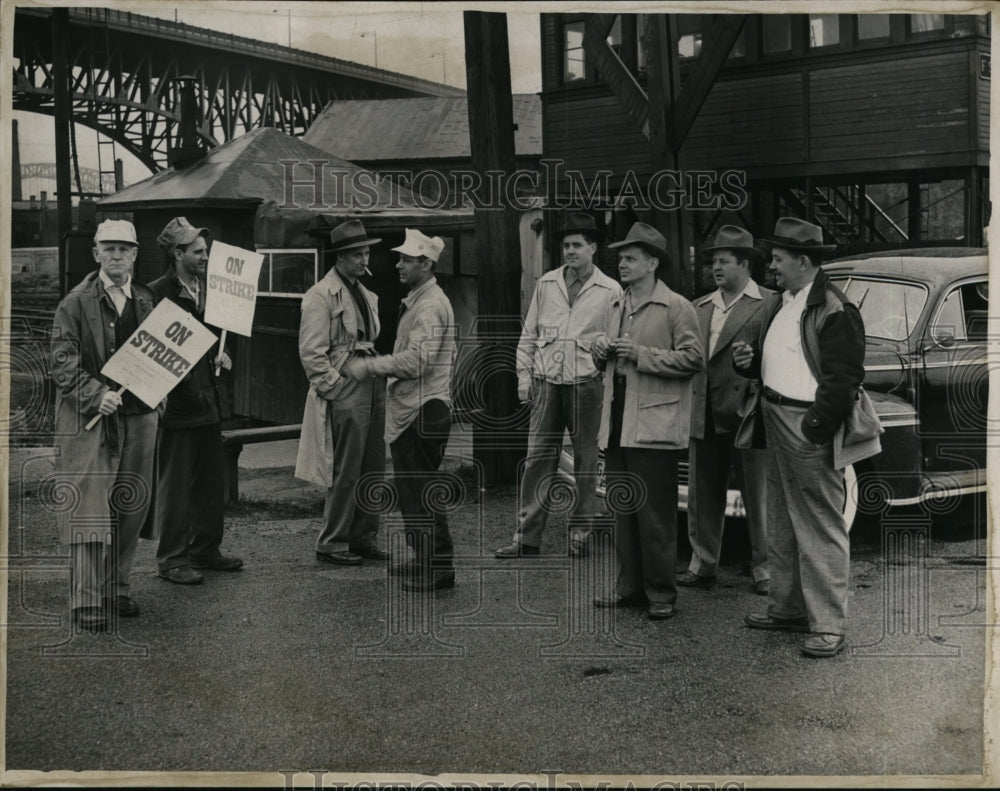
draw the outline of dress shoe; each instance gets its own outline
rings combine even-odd
[[[390,575],[397,576],[403,576],[415,578],[425,576],[427,572],[427,566],[414,560],[410,560],[400,564],[390,566],[388,570]]]
[[[455,586],[455,575],[454,571],[441,570],[433,572],[431,576],[426,575],[409,577],[405,577],[401,584],[403,590],[414,592],[428,592],[436,590],[452,588]]]
[[[587,557],[588,550],[587,543],[583,540],[575,539],[571,539],[569,543],[568,553],[570,557],[579,558]]]
[[[747,613],[744,619],[746,625],[752,628],[771,630],[778,630],[805,633],[809,632],[809,626],[808,619],[804,618],[798,619],[787,619],[771,617],[765,614]]]
[[[177,584],[199,584],[203,582],[203,575],[198,571],[189,566],[180,566],[158,571],[158,575],[162,578]]]
[[[337,565],[359,565],[363,562],[363,558],[359,554],[346,550],[331,552],[323,552],[317,551],[316,556],[318,560]]]
[[[836,655],[846,647],[846,641],[844,635],[828,634],[814,634],[807,638],[804,642],[802,649],[802,654],[813,657],[832,657]]]
[[[107,597],[102,601],[106,613],[115,613],[120,617],[133,617],[138,616],[140,609],[138,605],[131,597],[124,595],[119,595],[112,597]]]
[[[104,631],[107,627],[107,619],[104,610],[100,607],[81,607],[73,609],[73,619],[74,623],[78,629],[90,631]]]
[[[351,548],[349,551],[356,555],[368,560],[388,560],[390,556],[388,552],[380,549],[376,546],[372,545],[372,546],[360,548]]]
[[[499,548],[494,553],[495,557],[505,559],[526,556],[537,556],[540,554],[539,547],[514,542],[510,545]]]
[[[235,571],[243,568],[243,561],[239,558],[220,555],[214,558],[203,560],[196,560],[192,559],[191,566],[194,569],[204,569],[222,571]]]
[[[715,575],[709,576],[698,575],[688,570],[683,572],[677,576],[676,584],[680,586],[707,589],[711,589],[716,583],[716,579]]]
[[[637,595],[625,596],[611,595],[613,596],[598,597],[593,600],[594,607],[603,608],[618,608],[641,605],[645,602],[645,597]]]
[[[649,620],[664,620],[673,617],[675,613],[674,605],[666,603],[655,602],[650,604],[647,615]]]
[[[755,594],[762,596],[768,596],[770,591],[770,583],[769,579],[763,579],[757,580],[752,584],[752,589]]]

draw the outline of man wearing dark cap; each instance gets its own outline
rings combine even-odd
[[[204,580],[200,570],[237,571],[243,566],[242,559],[223,556],[220,549],[224,531],[224,461],[221,422],[228,410],[220,379],[214,372],[216,361],[227,371],[233,367],[229,355],[216,344],[191,369],[182,381],[170,392],[162,420],[159,453],[159,479],[156,503],[156,520],[160,536],[157,552],[158,573],[161,578],[177,584],[198,584]],[[157,238],[165,257],[166,273],[149,285],[158,300],[169,299],[203,322],[206,296],[206,272],[209,256],[209,230],[192,226],[185,217],[176,217],[169,222]]]
[[[519,519],[512,543],[494,551],[498,559],[538,555],[543,532],[551,506],[550,487],[557,469],[564,435],[568,429],[574,450],[574,476],[578,495],[570,520],[569,555],[583,556],[596,509],[597,457],[596,435],[601,413],[602,378],[591,354],[594,339],[603,327],[605,312],[610,301],[622,293],[619,285],[600,271],[593,261],[601,235],[592,216],[578,211],[567,214],[562,234],[563,266],[542,275],[535,288],[517,350],[518,395],[521,402],[531,404],[528,450],[521,481]]]
[[[60,538],[70,544],[71,586],[70,603],[76,628],[102,631],[110,618],[137,616],[140,608],[128,594],[132,562],[155,485],[153,478],[158,414],[127,391],[119,397],[115,383],[100,376],[101,368],[153,310],[154,298],[149,289],[131,280],[138,247],[135,229],[127,220],[104,220],[95,233],[93,255],[100,267],[69,292],[56,309],[51,346],[51,376],[56,388],[55,437],[60,450],[56,462],[56,484],[76,493],[73,511],[59,511]],[[100,414],[101,421],[89,432],[83,426]]]
[[[703,352],[696,315],[692,305],[655,276],[658,265],[669,260],[665,238],[649,224],[636,222],[624,240],[608,246],[619,249],[619,272],[626,291],[608,306],[604,331],[594,342],[594,357],[608,361],[598,444],[606,450],[608,502],[616,511],[615,544],[618,569],[615,594],[594,599],[595,607],[620,607],[646,603],[651,621],[672,618],[677,595],[676,576],[678,483],[678,455],[688,445],[691,405],[691,378],[703,368]]]
[[[720,229],[713,245],[702,250],[712,261],[711,271],[718,289],[695,302],[702,342],[706,352],[706,369],[693,377],[691,440],[689,452],[688,533],[693,555],[688,568],[676,578],[679,586],[706,588],[714,586],[721,551],[730,467],[737,471],[751,543],[753,591],[765,596],[769,589],[766,530],[766,482],[763,450],[734,449],[735,434],[751,382],[735,373],[732,364],[732,342],[756,338],[767,308],[777,295],[759,286],[750,276],[750,264],[762,258],[749,231],[729,224]]]
[[[849,578],[849,540],[843,510],[846,495],[844,473],[833,464],[839,429],[852,410],[864,377],[865,331],[859,311],[820,269],[820,263],[836,246],[823,244],[821,227],[788,216],[778,220],[773,237],[764,241],[772,247],[771,269],[784,292],[767,313],[759,335],[749,343],[734,343],[734,366],[746,376],[760,378],[762,389],[760,407],[749,412],[746,420],[761,419],[767,449],[768,523],[768,565],[772,575],[767,614],[748,613],[744,620],[750,628],[811,632],[801,648],[804,654],[815,657],[832,657],[844,649]]]
[[[385,377],[357,379],[342,374],[347,361],[374,354],[374,343],[380,332],[377,296],[358,281],[367,270],[371,246],[382,240],[368,237],[362,222],[349,219],[331,230],[329,252],[336,261],[324,278],[308,290],[303,299],[299,339],[300,359],[310,386],[306,398],[295,476],[326,488],[323,526],[315,546],[317,560],[338,565],[358,565],[366,559],[385,561],[389,555],[377,546],[378,515],[356,496],[356,487],[361,479],[385,474]]]

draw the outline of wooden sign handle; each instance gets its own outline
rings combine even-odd
[[[225,350],[225,343],[227,335],[227,329],[223,329],[221,335],[219,343],[219,351],[215,363],[215,376],[219,376],[221,364],[221,357]]]

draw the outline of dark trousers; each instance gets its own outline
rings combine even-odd
[[[157,522],[160,533],[157,555],[158,568],[162,570],[188,565],[193,561],[209,561],[219,556],[223,533],[224,495],[223,488],[224,463],[221,427],[218,422],[205,426],[180,429],[164,429],[161,434],[159,454],[159,478],[156,505]]]
[[[415,420],[390,446],[394,470],[394,479],[408,545],[414,549],[417,563],[436,570],[452,568],[453,546],[446,514],[434,505],[447,490],[447,483],[439,472],[449,438],[451,423],[451,413],[447,403],[433,398],[422,405]]]
[[[616,381],[613,393],[609,443],[606,453],[606,499],[610,508],[615,514],[615,545],[618,568],[616,591],[618,596],[629,597],[644,594],[650,602],[674,604],[677,597],[676,574],[677,544],[678,471],[679,451],[644,448],[620,447],[620,441],[626,386]]]

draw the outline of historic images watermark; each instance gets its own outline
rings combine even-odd
[[[349,207],[354,211],[397,210],[413,205],[426,210],[457,210],[471,208],[483,210],[527,210],[537,207],[537,195],[553,196],[547,204],[549,208],[564,208],[583,205],[593,209],[674,210],[680,209],[741,211],[748,203],[746,172],[739,170],[660,170],[646,176],[627,170],[619,181],[612,170],[601,169],[591,173],[565,168],[561,159],[542,159],[538,169],[488,170],[484,174],[471,169],[435,170],[376,170],[349,169],[328,160],[278,160],[284,171],[283,209],[307,208],[320,210]]]

